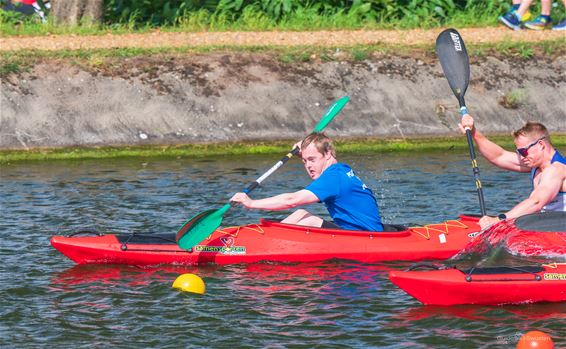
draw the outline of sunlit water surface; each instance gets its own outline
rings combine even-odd
[[[358,347],[415,348],[514,348],[519,335],[528,330],[541,330],[553,336],[558,347],[565,345],[566,305],[562,303],[490,307],[474,306],[437,307],[423,306],[388,282],[387,271],[393,268],[406,268],[410,263],[365,264],[348,261],[287,265],[267,264],[191,267],[158,266],[145,269],[121,266],[77,266],[50,246],[48,239],[59,231],[90,227],[107,230],[174,232],[185,219],[201,211],[222,206],[233,193],[244,188],[273,164],[278,156],[247,156],[198,159],[126,159],[99,161],[61,161],[16,163],[0,167],[1,232],[0,347],[106,348],[258,347],[333,348]],[[346,155],[339,160],[350,164],[376,195],[385,221],[391,223],[433,223],[456,217],[458,213],[479,213],[478,202],[467,154],[443,153]],[[495,213],[508,209],[529,193],[529,176],[499,171],[484,162],[480,162],[488,212]],[[260,197],[302,189],[310,180],[296,159],[282,168],[251,196]],[[170,287],[177,275],[187,272],[196,273],[206,281],[207,294],[199,295],[178,292]],[[256,222],[260,217],[284,217],[288,212],[261,212],[234,208],[225,216],[225,226]],[[320,204],[309,207],[315,214],[326,215],[324,206]]]

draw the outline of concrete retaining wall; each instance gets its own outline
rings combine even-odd
[[[358,62],[323,62],[315,59],[306,63],[282,63],[267,55],[237,54],[214,54],[180,57],[161,61],[154,59],[126,59],[111,69],[86,69],[64,61],[40,63],[25,73],[9,75],[1,81],[0,148],[17,148],[163,143],[217,142],[247,140],[298,139],[311,130],[331,103],[344,95],[351,95],[351,101],[328,129],[329,135],[345,137],[402,137],[457,134],[458,106],[437,62],[425,62],[418,58],[384,57]],[[505,133],[517,128],[527,120],[540,120],[553,132],[566,132],[566,59],[518,61],[488,57],[472,64],[472,80],[466,96],[467,105],[483,131],[489,133]],[[515,95],[519,103],[518,109],[508,109],[502,106],[501,97]]]

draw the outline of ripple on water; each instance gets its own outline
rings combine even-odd
[[[560,346],[566,344],[559,336],[564,327],[566,310],[564,304],[542,304],[494,307],[425,307],[392,285],[387,278],[387,270],[406,268],[410,263],[367,264],[342,261],[301,264],[264,264],[193,267],[164,266],[148,268],[117,266],[76,266],[49,246],[49,238],[59,230],[96,226],[102,230],[175,231],[182,222],[197,212],[223,205],[234,192],[241,190],[273,164],[273,156],[250,156],[212,159],[69,161],[18,163],[2,168],[0,226],[3,237],[0,252],[3,262],[0,271],[0,347],[17,347],[100,348],[256,347],[278,348],[283,347],[484,348],[511,347],[526,329],[538,329],[553,335]],[[349,155],[340,158],[345,162],[353,164],[358,174],[377,196],[385,221],[396,223],[427,223],[453,218],[460,212],[479,212],[467,154],[409,154]],[[480,162],[488,210],[498,212],[513,205],[529,185],[527,176],[499,171]],[[291,162],[267,180],[252,196],[260,197],[301,189],[309,182],[301,163]],[[188,272],[199,274],[207,284],[206,295],[185,294],[170,287],[177,275]],[[234,207],[225,218],[225,225],[235,225],[265,217],[278,218],[289,212],[257,212]],[[310,208],[316,214],[326,214],[325,207],[320,205]]]

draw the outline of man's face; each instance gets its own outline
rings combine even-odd
[[[311,142],[306,148],[301,150],[301,155],[305,168],[312,180],[317,179],[328,166],[332,157],[330,153],[323,154],[318,151],[315,145]]]
[[[520,135],[514,141],[517,151],[522,162],[528,167],[533,168],[540,166],[541,161],[543,153],[544,142],[540,138],[536,138]]]

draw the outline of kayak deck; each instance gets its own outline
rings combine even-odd
[[[459,255],[476,254],[481,255],[490,250],[494,250],[500,248],[515,256],[542,257],[548,260],[563,259],[566,254],[566,212],[541,212],[502,221],[486,229],[482,234],[482,239],[476,239],[465,247]]]
[[[466,245],[480,230],[477,217],[461,215],[458,219],[394,232],[367,232],[318,228],[284,224],[261,219],[260,223],[216,230],[211,236],[190,250],[183,250],[175,243],[175,234],[108,234],[93,236],[52,236],[51,245],[69,258],[79,264],[119,264],[142,265],[173,264],[193,265],[208,263],[224,264],[243,263],[251,263],[263,261],[282,262],[309,262],[333,259],[345,259],[363,262],[373,262],[395,260],[404,260],[415,261],[429,259],[445,259],[451,257]]]

